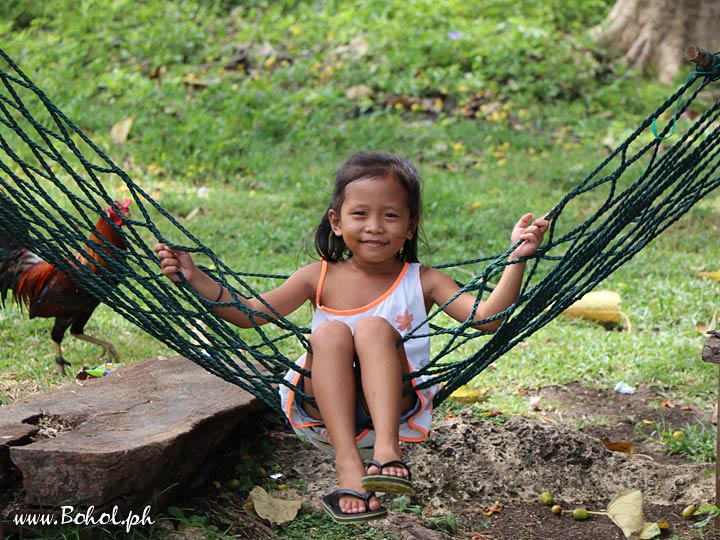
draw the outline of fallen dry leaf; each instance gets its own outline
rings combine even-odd
[[[273,524],[279,525],[287,522],[293,520],[296,516],[302,504],[301,500],[290,500],[275,498],[271,497],[261,486],[254,486],[250,493],[246,504],[251,505],[257,515]]]
[[[635,446],[633,443],[624,441],[616,441],[614,442],[605,437],[604,436],[601,440],[605,447],[609,450],[613,452],[617,452],[622,453],[629,455],[633,455],[635,450]]]
[[[366,85],[362,84],[350,87],[345,89],[345,96],[349,99],[353,100],[357,100],[366,99],[372,96],[374,93],[373,89]]]
[[[644,516],[642,502],[642,494],[640,490],[636,489],[627,489],[619,492],[613,499],[608,506],[607,513],[611,520],[622,529],[624,535],[628,537],[641,531],[644,525]]]
[[[470,404],[478,402],[485,398],[487,391],[485,390],[478,390],[469,388],[466,384],[454,390],[449,397],[454,401],[466,404]]]
[[[123,144],[127,139],[132,126],[134,121],[134,115],[120,121],[113,125],[110,132],[111,138],[115,144]]]
[[[709,331],[714,330],[717,324],[717,310],[715,310],[711,318],[709,323],[705,323],[700,321],[695,322],[695,327],[698,332],[704,335],[708,333]]]
[[[607,290],[591,291],[563,311],[562,314],[569,317],[589,319],[604,324],[617,324],[624,321],[628,324],[628,331],[630,331],[630,321],[626,314],[620,310],[621,297],[619,293]]]
[[[637,489],[627,489],[619,492],[608,505],[607,512],[608,517],[622,530],[626,538],[638,538],[642,540],[648,540],[662,533],[657,523],[645,522],[643,508],[642,492]]]
[[[493,504],[485,509],[485,514],[488,516],[492,516],[493,514],[502,512],[502,508],[499,502],[500,501],[495,501]]]
[[[638,536],[639,540],[649,540],[661,534],[662,534],[662,530],[657,522],[645,522],[643,528]]]

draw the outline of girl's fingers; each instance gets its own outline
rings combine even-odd
[[[522,227],[527,227],[532,221],[532,215],[531,213],[527,213],[521,217],[517,224],[517,226]]]

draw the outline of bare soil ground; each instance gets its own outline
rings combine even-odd
[[[514,416],[501,423],[496,419],[479,417],[470,410],[455,407],[444,417],[437,417],[429,438],[425,443],[405,445],[405,457],[411,466],[417,491],[400,512],[396,505],[388,518],[356,529],[358,538],[373,528],[383,529],[401,540],[439,540],[453,538],[480,540],[623,540],[623,532],[605,516],[591,516],[587,521],[575,521],[567,514],[557,516],[538,501],[538,494],[549,490],[564,509],[604,510],[617,491],[633,487],[642,490],[646,521],[665,520],[670,524],[661,537],[674,540],[720,539],[712,527],[696,528],[699,518],[684,520],[679,515],[687,504],[713,503],[715,495],[714,463],[699,464],[682,457],[666,455],[658,443],[640,435],[637,426],[645,426],[647,434],[662,421],[667,429],[683,429],[688,424],[711,423],[713,402],[701,410],[665,402],[663,395],[646,388],[631,395],[573,385],[542,389],[540,408],[525,416]],[[210,514],[220,529],[247,539],[278,538],[278,532],[244,510],[247,490],[255,483],[274,489],[272,496],[304,500],[303,513],[320,512],[319,498],[336,488],[332,458],[297,439],[274,412],[248,419],[234,433],[227,447],[210,460],[177,504],[197,515]],[[168,530],[168,540],[194,540],[207,538],[202,529]],[[636,446],[633,456],[608,450],[601,439],[630,442]],[[385,495],[382,501],[391,509],[394,500]]]
[[[665,422],[666,428],[682,430],[687,424],[710,423],[714,404],[710,403],[703,410],[667,403],[661,395],[644,388],[631,395],[572,386],[543,389],[540,409],[529,416],[512,417],[503,423],[496,423],[464,409],[437,419],[428,441],[404,447],[418,491],[406,505],[419,513],[392,511],[389,518],[371,525],[391,531],[404,540],[467,538],[478,540],[612,540],[625,538],[620,529],[605,516],[592,516],[586,521],[575,521],[567,514],[556,516],[538,501],[538,494],[548,489],[565,509],[581,507],[602,512],[617,492],[630,487],[642,490],[646,521],[666,520],[670,526],[661,537],[676,539],[719,539],[712,527],[694,528],[699,518],[683,520],[679,513],[689,504],[713,503],[715,495],[714,463],[701,464],[662,452],[660,444],[639,435],[638,428]],[[319,498],[336,487],[331,458],[300,441],[277,423],[262,436],[279,442],[273,452],[274,469],[283,475],[276,480],[286,488],[275,495],[306,500],[304,511],[320,511]],[[272,538],[272,531],[245,516],[237,521],[250,538]],[[225,506],[219,515],[238,517],[225,498],[225,504],[207,492],[194,502],[209,509]],[[602,440],[633,442],[634,456],[607,450]],[[222,460],[226,468],[235,460],[228,456]],[[386,495],[383,502],[390,508],[392,500]],[[220,478],[222,467],[210,476]],[[501,511],[490,513],[493,505]]]

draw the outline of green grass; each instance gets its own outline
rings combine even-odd
[[[525,210],[540,214],[553,206],[675,89],[616,66],[610,53],[591,44],[584,30],[601,21],[614,3],[609,0],[509,2],[505,0],[432,2],[296,2],[49,0],[45,2],[15,1],[0,5],[1,46],[75,123],[141,186],[234,269],[286,274],[310,260],[311,232],[326,207],[334,170],[347,155],[361,148],[379,148],[407,155],[416,161],[424,178],[426,265],[498,253],[506,247],[511,226]],[[708,408],[716,391],[717,368],[699,360],[705,338],[694,329],[697,321],[708,322],[719,305],[720,282],[697,277],[698,270],[720,270],[717,218],[720,195],[713,193],[599,287],[618,291],[633,331],[609,330],[589,322],[560,317],[506,355],[470,384],[488,390],[483,407],[511,414],[527,411],[527,400],[516,391],[574,382],[611,389],[620,380],[634,386],[651,386],[682,402]],[[68,381],[56,376],[47,320],[28,320],[17,308],[0,310],[0,404]],[[114,340],[123,362],[176,354],[104,306],[89,322],[87,332]],[[97,363],[97,347],[67,338],[64,351],[76,367]],[[136,118],[125,144],[112,143],[110,127],[129,116]],[[362,84],[370,89],[363,97],[353,97],[349,90]],[[307,324],[309,310],[296,316]]]
[[[330,517],[325,515],[319,517],[315,514],[302,514],[296,519],[281,527],[277,533],[280,538],[292,539],[308,537],[309,535],[318,540],[349,540],[353,539],[366,540],[396,540],[399,536],[379,528],[365,525],[341,525],[334,523]]]
[[[716,436],[717,432],[716,427],[706,423],[688,424],[681,428],[672,428],[667,423],[664,418],[656,424],[648,426],[638,426],[639,435],[643,438],[657,442],[667,454],[678,455],[688,458],[700,463],[714,463],[716,459]]]
[[[63,111],[148,192],[232,267],[251,272],[286,273],[309,261],[310,233],[325,208],[335,167],[352,151],[370,146],[412,156],[424,175],[426,265],[497,253],[505,248],[509,229],[521,212],[546,212],[673,90],[620,69],[586,39],[584,30],[602,20],[611,2],[508,4],[498,0],[474,8],[457,1],[439,5],[423,0],[401,5],[372,2],[348,10],[350,4],[194,2],[126,2],[57,0],[40,5],[11,2],[3,6],[2,46]],[[712,223],[720,205],[719,195],[713,194],[600,286],[622,293],[622,307],[632,321],[633,333],[611,332],[590,323],[559,318],[501,360],[472,384],[488,387],[495,407],[518,413],[523,407],[512,390],[578,381],[610,387],[621,379],[633,385],[653,385],[700,402],[713,393],[713,369],[699,362],[703,336],[694,331],[695,321],[709,321],[717,305],[718,282],[697,277],[697,270],[716,270],[719,252]],[[33,380],[42,390],[62,381],[54,374],[48,320],[27,321],[16,308],[0,311],[3,377],[13,387],[0,392],[3,403],[23,394],[13,381]],[[173,353],[106,308],[98,309],[87,330],[100,336],[114,336],[124,362]],[[66,339],[66,355],[79,366],[97,362],[95,347]],[[136,119],[126,143],[112,143],[110,126],[132,115]],[[373,93],[360,99],[347,96],[346,89],[364,83]],[[391,106],[393,96],[416,98],[415,105]],[[245,68],[224,67],[235,57],[245,57]],[[482,104],[474,116],[466,115],[475,98]]]

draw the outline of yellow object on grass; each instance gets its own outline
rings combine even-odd
[[[589,319],[606,325],[618,324],[625,321],[630,332],[631,328],[630,321],[626,314],[620,310],[621,297],[619,293],[607,290],[589,292],[562,312],[562,314],[569,317]]]
[[[469,388],[467,385],[463,385],[455,390],[450,396],[451,400],[461,403],[470,404],[478,402],[485,398],[486,394],[486,390],[477,390]]]

